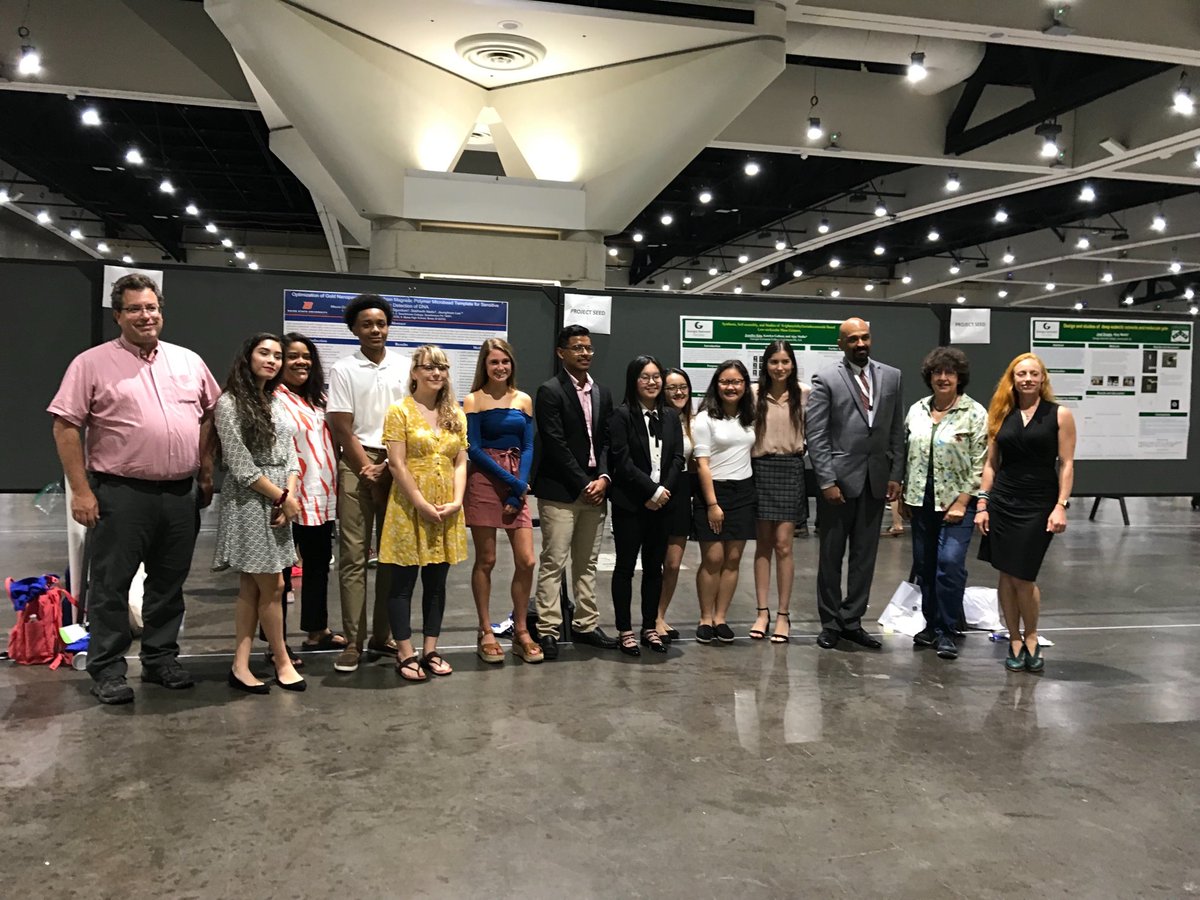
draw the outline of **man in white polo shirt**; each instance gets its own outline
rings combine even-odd
[[[333,364],[330,371],[330,386],[326,417],[341,452],[338,470],[339,582],[346,646],[333,663],[336,670],[349,673],[357,670],[367,635],[367,561],[373,538],[381,532],[391,483],[382,431],[388,407],[403,398],[412,360],[406,355],[386,348],[392,308],[382,296],[367,293],[359,295],[347,305],[343,319],[359,341],[359,350]],[[390,640],[387,607],[388,582],[381,569],[376,577],[373,625],[368,650],[382,654],[395,652]]]

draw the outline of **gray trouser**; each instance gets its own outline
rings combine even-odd
[[[143,626],[140,657],[144,666],[153,666],[175,658],[179,650],[177,640],[184,613],[183,585],[190,570],[199,522],[193,478],[170,482],[152,482],[93,473],[90,480],[98,502],[100,517],[90,537],[91,562],[88,595],[89,642],[87,670],[94,679],[126,674],[125,655],[132,643],[128,596],[131,583],[141,563],[146,568],[143,602]]]
[[[875,566],[885,501],[865,493],[842,504],[830,504],[818,491],[819,549],[819,563],[817,579],[818,609],[822,626],[853,631],[861,626],[862,617],[866,614]],[[848,542],[850,551],[845,598],[841,590],[843,560]]]

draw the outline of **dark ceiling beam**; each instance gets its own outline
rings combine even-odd
[[[1077,74],[1070,77],[1053,77],[1052,73],[1044,78],[1040,68],[1034,81],[1035,99],[988,121],[953,134],[947,128],[947,138],[944,150],[946,154],[960,156],[1011,135],[1032,128],[1041,123],[1172,68],[1171,64],[1133,60],[1115,59],[1084,74]]]

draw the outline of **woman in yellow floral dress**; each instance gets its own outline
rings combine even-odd
[[[448,357],[441,348],[426,344],[413,352],[408,397],[389,408],[383,430],[393,482],[381,539],[379,563],[390,567],[389,615],[392,633],[398,645],[397,670],[408,681],[425,681],[428,674],[446,676],[454,671],[436,649],[445,606],[445,590],[449,566],[467,559],[467,539],[462,507],[466,484],[466,418],[457,404],[450,382]],[[423,647],[419,659],[412,646],[411,602],[419,572],[422,581]]]

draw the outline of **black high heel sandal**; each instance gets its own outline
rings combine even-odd
[[[758,607],[755,612],[760,612],[764,611],[768,612],[767,621],[766,626],[761,630],[753,627],[748,633],[750,638],[754,640],[763,640],[766,636],[766,629],[770,629],[770,612],[768,607]]]
[[[772,633],[770,636],[770,642],[774,644],[785,644],[790,643],[790,634],[784,634]],[[777,618],[787,619],[788,627],[790,632],[790,613],[781,611],[777,613]]]

